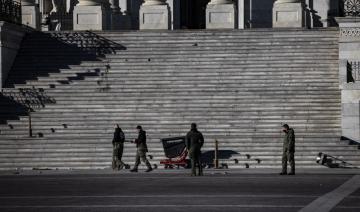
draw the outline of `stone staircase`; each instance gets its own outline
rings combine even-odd
[[[342,159],[354,166],[360,166],[360,152],[357,148],[340,141],[340,126],[341,104],[338,80],[338,29],[303,30],[299,29],[262,29],[260,30],[232,31],[87,32],[36,33],[26,36],[0,100],[0,119],[4,121],[0,128],[0,169],[31,169],[35,168],[66,169],[101,169],[110,167],[112,150],[111,142],[114,124],[118,123],[123,129],[128,140],[136,138],[135,126],[141,124],[148,133],[150,163],[157,167],[164,155],[160,138],[184,135],[188,130],[191,122],[197,122],[207,141],[203,150],[205,163],[212,163],[215,138],[219,141],[221,164],[229,168],[279,168],[281,164],[281,125],[286,122],[295,128],[297,139],[297,168],[321,168],[314,162],[318,153],[323,152]],[[135,146],[127,142],[123,160],[130,165],[134,163]],[[28,121],[27,108],[32,108],[31,116],[33,137],[28,137]]]

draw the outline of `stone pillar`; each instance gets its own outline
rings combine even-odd
[[[321,22],[323,27],[328,27],[330,22],[329,17],[328,15],[331,8],[330,1],[331,0],[318,0],[313,2],[314,5],[314,9],[319,12],[318,13],[317,15],[320,16],[320,22]]]
[[[295,27],[300,28],[305,26],[305,15],[304,6],[302,2],[301,4],[301,0],[278,0],[274,3],[273,10],[273,26],[274,28],[287,27]]]
[[[144,2],[141,6],[140,9],[139,26],[140,30],[149,29],[171,29],[171,17],[169,7],[165,2],[164,0],[144,0]]]
[[[234,2],[231,0],[211,0],[208,4],[206,10],[206,28],[209,29],[234,29],[236,25],[236,15],[235,11],[236,11]]]
[[[116,30],[120,29],[121,22],[120,18],[121,16],[119,4],[119,0],[109,0],[110,7],[111,13],[111,28],[112,30]]]
[[[109,17],[109,12],[108,8],[103,0],[79,0],[79,4],[76,5],[73,12],[74,30],[105,30],[110,28]]]
[[[35,0],[24,0],[21,2],[22,16],[22,24],[23,24],[38,30],[40,29],[40,13],[38,5],[35,4]]]
[[[237,11],[238,15],[238,24],[237,28],[240,29],[245,29],[245,0],[239,0],[238,3],[238,7]]]
[[[171,25],[171,29],[180,29],[181,22],[180,18],[181,20],[180,1],[178,0],[166,0],[166,4],[167,3],[169,7],[170,13],[171,19],[170,17],[171,22],[170,27]]]
[[[110,7],[113,13],[116,12],[120,12],[119,1],[120,0],[111,0],[109,1]]]
[[[110,0],[110,5],[112,11],[112,15],[111,24],[112,22],[111,29],[114,30],[127,30],[131,29],[131,18],[129,14],[128,7],[128,1],[126,0]]]

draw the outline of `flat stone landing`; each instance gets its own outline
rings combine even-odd
[[[360,195],[360,176],[340,171],[333,174],[328,174],[321,170],[298,170],[298,176],[281,176],[276,174],[276,170],[264,170],[260,173],[252,173],[248,170],[233,170],[226,173],[221,171],[207,170],[205,177],[191,177],[183,170],[175,170],[167,171],[157,170],[152,173],[113,173],[109,169],[108,170],[94,171],[47,172],[42,175],[30,175],[37,172],[29,172],[21,176],[7,175],[0,176],[0,208],[1,212],[10,211],[126,211],[156,211],[160,212],[167,211],[237,211],[297,211],[301,210],[306,211],[360,211],[359,201]]]
[[[186,169],[182,168],[178,169],[168,169],[158,168],[150,173],[144,173],[145,169],[140,169],[138,173],[130,173],[129,169],[125,169],[118,171],[114,171],[111,169],[83,170],[28,170],[16,171],[12,170],[6,171],[0,171],[0,176],[12,176],[16,175],[23,176],[43,176],[47,175],[52,176],[69,176],[84,175],[88,176],[95,175],[115,175],[124,176],[133,175],[139,177],[147,177],[150,175],[162,176],[163,175],[167,176],[172,175],[179,175],[186,176],[190,173],[190,169]],[[239,175],[243,174],[270,175],[276,175],[282,170],[278,169],[268,168],[244,169],[215,169],[212,168],[208,169],[204,169],[204,173],[206,176],[225,175]],[[329,168],[323,167],[325,168],[314,169],[316,168],[302,169],[297,169],[296,171],[297,175],[314,175],[318,174],[331,175],[360,175],[360,169],[354,168],[355,169],[347,168]]]

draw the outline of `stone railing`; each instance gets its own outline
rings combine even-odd
[[[21,3],[10,0],[0,0],[0,20],[18,24],[21,24],[22,20],[21,11]]]
[[[360,16],[360,0],[343,0],[344,4],[344,15],[347,16]]]

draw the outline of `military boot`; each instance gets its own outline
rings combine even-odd
[[[148,161],[146,164],[148,168],[145,172],[150,172],[154,169],[151,167],[151,165]]]

